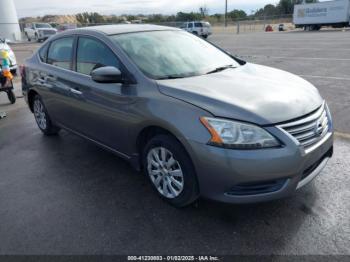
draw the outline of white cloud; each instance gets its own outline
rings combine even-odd
[[[125,13],[132,14],[144,13],[148,14],[153,13],[161,13],[170,14],[182,11],[196,11],[199,7],[204,5],[208,7],[211,13],[219,12],[223,12],[225,3],[225,0],[152,0],[70,0],[49,0],[45,1],[41,0],[14,0],[20,17],[27,16],[41,16],[47,14],[73,14],[86,11],[90,12],[95,11],[107,14],[121,14]],[[230,10],[236,8],[245,10],[249,12],[263,6],[268,3],[274,3],[279,0],[228,0]]]

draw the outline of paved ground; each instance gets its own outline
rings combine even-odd
[[[263,204],[240,206],[225,205],[201,200],[199,205],[180,210],[171,207],[161,201],[153,192],[145,177],[132,170],[126,162],[76,136],[63,132],[57,137],[48,138],[41,135],[21,98],[15,106],[8,105],[4,95],[0,95],[0,111],[6,110],[9,117],[0,121],[0,254],[200,254],[350,254],[350,140],[346,138],[349,131],[349,85],[350,56],[345,42],[349,43],[350,32],[320,33],[261,34],[232,36],[222,34],[211,38],[214,42],[252,61],[274,66],[304,75],[320,88],[321,93],[328,99],[335,114],[337,127],[343,134],[336,137],[334,157],[321,175],[311,184],[291,198]],[[20,61],[24,56],[18,55]]]

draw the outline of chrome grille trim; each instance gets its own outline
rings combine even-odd
[[[318,110],[312,114],[304,118],[295,121],[277,126],[282,129],[296,139],[305,149],[305,150],[309,151],[308,149],[322,140],[326,137],[330,130],[330,123],[327,111],[325,101]]]

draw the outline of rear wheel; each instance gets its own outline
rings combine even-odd
[[[14,90],[10,90],[6,92],[8,93],[7,94],[8,98],[12,105],[13,104],[16,102],[16,97],[13,91]]]
[[[36,95],[33,102],[33,110],[35,118],[35,119],[40,130],[46,135],[57,135],[60,130],[61,129],[53,125],[51,120],[43,103],[39,95]]]
[[[148,142],[143,152],[143,164],[144,170],[154,188],[160,196],[163,199],[172,205],[178,207],[184,207],[194,202],[199,196],[198,184],[194,168],[191,160],[184,148],[176,139],[169,135],[157,135]]]

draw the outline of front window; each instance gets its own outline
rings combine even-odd
[[[45,23],[37,23],[39,24],[35,24],[35,27],[38,29],[47,28],[51,28],[53,27],[49,24]]]
[[[240,66],[234,59],[202,39],[186,32],[180,31],[153,31],[149,32],[134,33],[115,35],[111,37],[126,53],[135,64],[149,77],[155,79],[180,78],[202,75],[216,70],[217,68],[229,66],[234,67]]]
[[[78,42],[77,61],[77,72],[87,75],[90,75],[93,70],[101,67],[110,66],[114,67],[119,68],[119,62],[114,53],[104,44],[97,40],[89,38],[84,37],[80,37]]]

